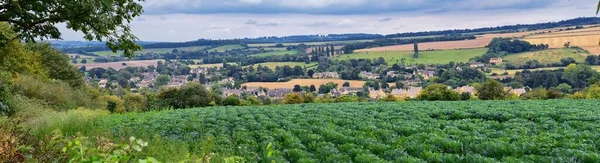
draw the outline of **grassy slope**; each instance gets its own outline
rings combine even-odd
[[[435,64],[445,64],[451,61],[457,62],[468,62],[470,58],[484,54],[488,50],[484,48],[479,48],[475,49],[453,50],[429,51],[421,51],[418,59],[412,59],[413,52],[362,52],[338,56],[336,59],[340,59],[344,60],[349,59],[376,59],[382,57],[389,63],[399,63],[402,58],[406,58],[405,63],[410,64],[416,63]]]
[[[297,51],[289,51],[285,50],[283,51],[278,51],[263,53],[252,55],[253,56],[261,57],[278,56],[282,56],[288,54],[293,55],[297,53]]]
[[[564,159],[573,159],[573,157],[590,157],[600,151],[594,147],[600,135],[600,121],[597,121],[600,109],[589,109],[600,105],[600,100],[555,100],[551,101],[499,101],[364,103],[318,104],[284,105],[255,107],[220,107],[140,113],[114,114],[87,122],[71,123],[58,123],[44,128],[48,133],[54,128],[70,128],[92,137],[98,134],[109,133],[113,135],[113,139],[134,136],[150,142],[143,155],[153,156],[162,161],[177,161],[188,155],[201,157],[205,153],[212,153],[211,157],[217,160],[223,157],[234,156],[245,157],[250,162],[254,162],[268,143],[273,143],[273,157],[292,160],[301,153],[299,158],[310,158],[318,160],[332,159],[345,162],[356,161],[357,157],[345,157],[357,152],[376,160],[403,159],[399,157],[387,157],[389,151],[399,151],[413,149],[402,158],[410,158],[422,161],[432,158],[420,153],[431,152],[444,156],[477,155],[464,162],[487,162],[482,159],[501,161],[510,156],[514,162],[527,162],[525,158]],[[531,151],[538,157],[528,157]],[[572,150],[578,154],[563,153]],[[288,150],[296,154],[286,155]]]
[[[162,48],[148,49],[144,49],[140,51],[136,52],[136,54],[159,53],[171,53],[173,49],[177,49],[181,51],[196,51],[203,50],[209,46],[189,46],[191,47],[172,48]],[[93,52],[94,54],[102,56],[118,56],[124,54],[121,52],[114,53],[111,51],[96,51],[98,52]]]
[[[505,72],[508,72],[509,75],[513,75],[517,72],[520,72],[524,70],[525,69],[523,69],[505,70],[497,68],[489,68],[493,71],[490,73],[494,73],[501,74]],[[528,69],[532,71],[541,70],[550,70],[563,69],[567,67],[545,67],[547,68],[530,69]],[[593,69],[597,71],[600,71],[600,66],[589,66]]]
[[[538,60],[542,64],[556,63],[560,63],[560,60],[564,58],[571,57],[581,63],[585,60],[586,56],[590,54],[589,53],[579,50],[568,48],[563,48],[559,49],[551,49],[539,51],[521,53],[517,54],[513,54],[506,56],[503,58],[505,61],[514,65],[522,65],[526,62],[532,60]]]
[[[282,67],[286,65],[287,65],[293,68],[295,66],[310,67],[314,66],[318,64],[317,62],[312,62],[308,64],[307,64],[303,62],[268,62],[264,63],[256,64],[252,65],[256,68],[259,65],[265,66],[270,68],[274,70],[277,66]],[[245,67],[249,67],[250,65],[248,66],[243,66]]]
[[[243,49],[244,47],[240,45],[236,44],[232,45],[227,45],[221,46],[207,50],[210,51],[214,51],[223,52],[229,50],[239,49]]]

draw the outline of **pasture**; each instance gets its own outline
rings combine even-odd
[[[281,51],[277,51],[262,53],[256,54],[251,56],[261,57],[278,56],[282,56],[287,54],[292,55],[298,54],[296,53],[298,52],[294,50],[286,51],[288,50],[285,50]]]
[[[552,49],[537,51],[520,53],[516,54],[510,54],[504,57],[503,56],[504,62],[509,63],[515,65],[524,65],[528,61],[534,60],[538,60],[542,64],[560,63],[561,59],[570,57],[575,59],[578,63],[582,63],[586,60],[584,59],[590,54],[585,51],[577,49],[569,48],[562,48],[558,49]]]
[[[234,44],[230,45],[225,45],[214,48],[208,50],[206,51],[212,52],[216,51],[217,52],[223,52],[231,50],[242,49],[246,48],[245,47],[238,44]]]
[[[504,73],[505,72],[507,72],[509,76],[514,76],[517,72],[521,72],[527,69],[518,69],[506,70],[498,68],[490,68],[491,72],[490,74],[492,73],[496,73],[500,75]],[[551,70],[564,69],[567,67],[544,67],[546,68],[528,69],[528,70],[532,71],[547,70]],[[600,71],[600,66],[589,66],[593,69],[597,71]]]
[[[260,65],[265,66],[273,70],[275,70],[276,67],[282,67],[286,65],[290,66],[291,67],[299,66],[308,68],[316,66],[319,63],[315,62],[312,62],[308,64],[304,62],[265,62],[267,63],[262,63],[245,66],[244,67],[254,66],[255,69],[258,65]]]
[[[474,57],[483,55],[487,50],[486,48],[479,48],[475,49],[448,50],[428,51],[420,51],[419,58],[413,59],[413,52],[407,51],[398,51],[376,52],[357,52],[350,54],[337,55],[334,59],[342,60],[355,59],[377,59],[382,56],[388,63],[401,63],[404,57],[404,64],[446,64],[452,61],[457,63],[461,62],[465,63],[469,61],[469,59]]]
[[[251,88],[256,88],[261,87],[271,89],[283,88],[287,88],[291,89],[295,86],[293,85],[307,86],[314,85],[317,87],[321,85],[321,84],[325,84],[330,82],[337,83],[339,88],[340,86],[341,88],[344,82],[348,82],[350,83],[350,87],[359,88],[360,88],[364,85],[365,81],[353,80],[331,79],[292,79],[292,80],[285,82],[251,82],[242,84],[242,86],[245,86]]]
[[[140,55],[151,53],[158,54],[172,53],[173,50],[176,49],[179,51],[199,51],[204,50],[210,46],[190,46],[190,47],[170,48],[162,48],[144,49],[135,53],[135,54]],[[115,53],[111,52],[113,51],[107,50],[109,51],[101,51],[91,52],[93,53],[100,56],[120,56],[124,53],[122,51]]]

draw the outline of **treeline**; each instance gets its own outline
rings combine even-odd
[[[448,41],[467,40],[475,39],[477,38],[473,35],[463,35],[460,34],[456,35],[448,35],[436,37],[423,38],[403,39],[379,39],[369,42],[355,43],[344,46],[344,53],[352,53],[353,51],[354,50],[359,49],[363,49],[375,47],[395,45],[410,44],[412,44],[416,42],[420,43],[429,42]]]
[[[471,29],[461,29],[436,31],[414,32],[401,33],[385,35],[373,34],[341,34],[319,35],[303,35],[278,37],[274,36],[270,37],[248,38],[238,39],[216,40],[206,39],[201,39],[193,41],[181,42],[171,42],[147,44],[142,46],[147,49],[156,48],[173,48],[195,46],[217,45],[238,44],[261,43],[282,43],[305,42],[334,41],[345,41],[354,40],[377,39],[405,37],[427,36],[444,35],[469,34],[491,32],[509,32],[522,31],[523,29],[532,30],[554,28],[558,27],[577,26],[599,24],[600,22],[600,18],[591,17],[589,18],[578,18],[554,22],[531,24],[505,25],[507,26],[490,27]],[[104,44],[100,46],[81,47],[61,49],[67,53],[75,53],[109,50]]]

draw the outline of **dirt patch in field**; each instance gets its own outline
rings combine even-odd
[[[88,69],[97,68],[112,68],[116,70],[119,70],[126,67],[145,67],[153,65],[153,66],[157,66],[157,62],[159,61],[163,61],[164,63],[164,60],[144,60],[140,61],[126,61],[118,62],[98,63],[78,64],[75,66],[80,67],[85,66],[87,70]],[[127,65],[123,65],[124,62]]]
[[[350,87],[359,88],[360,88],[364,85],[365,81],[352,80],[332,79],[293,79],[287,82],[253,82],[242,84],[242,86],[245,86],[251,88],[256,88],[261,87],[270,89],[283,88],[287,88],[291,89],[295,86],[293,85],[307,86],[314,85],[318,88],[320,85],[325,84],[329,82],[333,82],[338,84],[338,88],[342,86],[344,82],[348,81],[350,83]],[[392,86],[392,83],[390,83],[390,86]]]

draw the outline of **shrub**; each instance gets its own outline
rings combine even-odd
[[[509,91],[504,88],[502,84],[495,80],[489,80],[481,84],[475,86],[475,87],[477,91],[477,97],[482,100],[500,100],[505,99],[510,95]]]
[[[288,93],[290,94],[286,94],[286,95],[283,102],[285,103],[283,104],[300,104],[305,102],[303,101],[305,101],[303,96],[299,93]]]
[[[119,97],[112,95],[108,96],[104,96],[101,98],[105,105],[105,108],[112,113],[124,113],[126,110],[124,106],[124,102]]]
[[[240,100],[238,96],[236,95],[231,95],[227,97],[222,100],[222,105],[225,106],[236,106],[240,105]]]
[[[61,81],[43,81],[32,77],[26,76],[18,76],[12,79],[12,86],[13,93],[25,96],[29,98],[42,100],[57,110],[65,110],[74,109],[79,107],[94,108],[100,106],[100,103],[87,94],[86,93],[92,91],[85,91],[86,89],[90,89],[92,88],[76,89],[73,88],[67,84]]]
[[[461,97],[459,93],[455,91],[450,89],[445,85],[435,83],[437,84],[431,84],[424,89],[418,96],[417,99],[421,100],[432,101],[456,101],[461,100]]]
[[[123,98],[124,103],[126,107],[127,111],[136,111],[134,112],[146,111],[147,109],[148,102],[145,96],[139,95],[140,94],[127,93]]]
[[[193,83],[185,86],[179,89],[174,88],[161,91],[162,92],[158,95],[159,99],[164,100],[165,103],[177,109],[185,108],[200,107],[204,107],[209,106],[212,100],[212,96],[210,92],[203,86],[197,83]]]
[[[598,84],[595,84],[591,86],[587,89],[585,95],[586,93],[586,98],[589,99],[600,99],[600,83],[596,83]]]
[[[359,97],[357,96],[345,95],[343,96],[342,96],[335,98],[334,102],[336,103],[349,102],[359,102]]]

